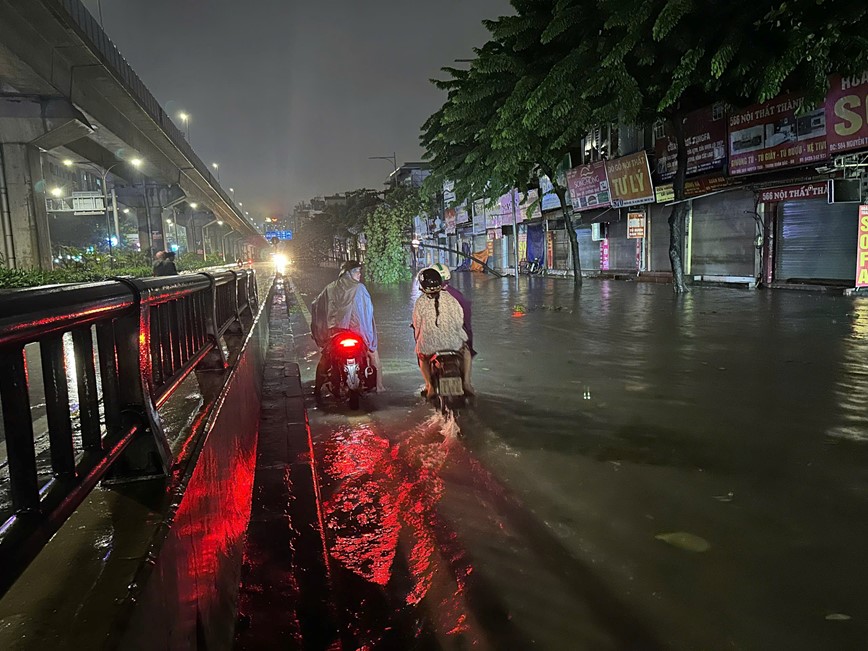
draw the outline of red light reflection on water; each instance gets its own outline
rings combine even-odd
[[[392,445],[389,440],[369,427],[340,431],[326,444],[322,469],[336,486],[323,505],[330,555],[348,570],[384,589],[394,577],[395,560],[399,551],[406,554],[407,577],[402,577],[401,600],[409,607],[417,606],[427,597],[438,605],[428,609],[438,621],[434,622],[441,634],[454,635],[467,632],[469,627],[464,600],[465,583],[472,570],[453,532],[444,530],[444,524],[436,511],[444,490],[441,470],[449,455],[450,445],[442,436],[439,425],[420,430],[398,444]],[[409,589],[404,583],[408,578],[410,582]]]

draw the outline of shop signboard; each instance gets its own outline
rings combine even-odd
[[[830,153],[835,154],[868,147],[868,70],[859,76],[843,78],[839,76],[830,77],[830,88],[825,105],[827,128],[826,136]]]
[[[447,235],[455,234],[456,226],[456,212],[455,208],[447,208],[444,215],[445,227],[445,231]]]
[[[644,150],[635,154],[605,162],[611,195],[612,206],[618,208],[651,203],[655,201],[654,189],[652,184],[648,160]]]
[[[548,176],[541,176],[539,179],[540,190],[543,194],[542,205],[542,212],[559,209],[561,208],[560,200],[554,191],[553,186]]]
[[[627,239],[641,239],[645,237],[645,213],[640,211],[635,212],[628,212],[627,217]]]
[[[826,181],[820,182],[809,183],[772,188],[761,191],[758,198],[760,203],[769,203],[785,201],[811,199],[827,199],[828,185]]]
[[[527,231],[525,226],[521,226],[519,230],[518,237],[518,258],[521,262],[521,260],[526,260],[527,256]]]
[[[828,156],[826,137],[826,111],[824,107],[799,115],[804,101],[804,95],[786,95],[749,108],[732,112],[729,117],[729,135],[728,142],[730,175],[748,174],[790,166],[805,165],[825,160]]]
[[[470,222],[471,220],[470,214],[467,208],[467,203],[463,202],[455,207],[455,212],[456,224],[464,224]]]
[[[486,209],[484,200],[478,200],[473,203],[473,235],[481,235],[485,233],[486,227]]]
[[[604,271],[609,269],[609,244],[608,239],[604,239],[600,241],[600,269]]]
[[[580,211],[609,206],[610,202],[609,184],[604,161],[598,161],[586,165],[582,165],[568,170],[566,175],[567,185],[572,201],[572,205],[576,211]]]
[[[727,136],[725,114],[721,105],[716,105],[703,108],[686,115],[684,123],[685,137],[687,149],[687,165],[686,174],[691,175],[723,168],[726,161],[726,142]],[[664,135],[655,140],[656,171],[660,178],[666,180],[674,177],[677,167],[677,143],[672,125],[668,121],[664,127]]]
[[[542,217],[542,215],[538,199],[538,190],[530,190],[525,194],[523,195],[520,204],[520,221],[538,219]]]
[[[868,287],[868,205],[859,205],[858,235],[857,252],[856,287]]]
[[[443,196],[444,204],[447,208],[452,207],[455,202],[456,197],[454,191],[454,183],[451,181],[446,181],[443,185]]]
[[[487,229],[487,240],[490,241],[502,239],[502,233],[501,229],[498,228],[494,229]]]
[[[685,199],[694,198],[724,189],[730,186],[725,177],[718,175],[711,176],[701,177],[685,180]],[[675,200],[672,182],[667,184],[661,185],[655,187],[655,197],[657,203],[669,203]]]

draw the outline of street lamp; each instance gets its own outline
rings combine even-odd
[[[222,238],[222,251],[223,259],[224,263],[227,263],[226,252],[226,239],[234,234],[234,231],[230,230],[229,232],[225,234]]]
[[[215,162],[211,164],[211,167],[215,170],[217,177],[218,183],[220,180],[219,167],[218,163]]]
[[[223,225],[223,221],[215,219],[203,226],[202,232],[203,234],[203,261],[207,262],[207,230],[210,226],[215,225]]]
[[[396,188],[397,186],[398,178],[397,174],[398,170],[396,154],[393,152],[392,156],[375,156],[367,157],[371,160],[384,160],[392,162],[393,168],[394,184]]]
[[[97,165],[90,163],[80,163],[83,165],[95,169],[101,176],[101,188],[103,196],[107,231],[107,239],[109,250],[110,264],[113,265],[113,240],[111,230],[111,224],[109,214],[109,207],[107,189],[107,179],[108,175],[112,169],[126,162],[136,169],[139,169],[143,163],[142,159],[135,157],[127,161],[119,161],[109,166],[102,171]],[[116,234],[116,238],[114,241],[119,243],[121,239],[117,213],[115,210],[114,217],[114,223]],[[71,167],[76,163],[70,159],[65,159],[62,164],[67,167]]]
[[[50,193],[53,197],[57,198],[61,198],[63,195],[63,188],[61,187],[55,187],[51,188]]]
[[[178,116],[184,125],[186,133],[186,138],[189,145],[190,141],[190,130],[189,125],[191,118],[190,114],[186,113],[187,112],[181,111]]]

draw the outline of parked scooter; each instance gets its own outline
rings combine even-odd
[[[328,354],[330,362],[326,378],[322,385],[321,391],[326,390],[338,400],[346,400],[351,410],[359,409],[361,395],[375,390],[377,385],[376,368],[370,364],[367,347],[360,335],[348,330],[340,330],[330,336]],[[317,397],[317,402],[321,403],[321,398]]]

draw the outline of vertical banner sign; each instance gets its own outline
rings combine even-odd
[[[827,141],[830,153],[835,154],[846,151],[865,148],[868,144],[868,70],[860,76],[850,78],[830,77],[830,90],[826,100]]]
[[[555,234],[552,230],[547,233],[547,268],[551,269],[554,268],[554,240]]]
[[[868,205],[860,205],[859,210],[858,239],[857,252],[856,287],[868,287]]]
[[[606,170],[610,189],[612,206],[618,208],[655,202],[655,196],[646,152],[644,150],[635,154],[605,162]]]
[[[446,234],[450,235],[455,234],[456,228],[456,212],[455,208],[447,208],[444,215],[445,221],[445,230]]]
[[[600,269],[604,271],[609,270],[609,244],[608,239],[604,239],[600,241]]]
[[[527,259],[527,234],[526,227],[520,227],[518,237],[518,257],[519,261]]]
[[[643,239],[645,236],[645,212],[628,212],[627,217],[627,239]]]

